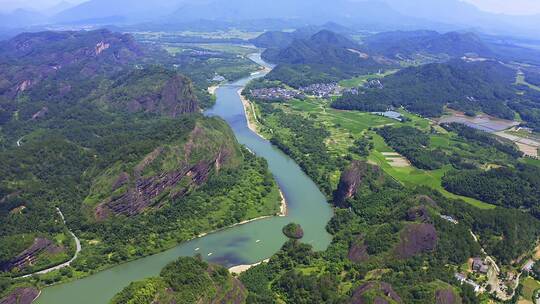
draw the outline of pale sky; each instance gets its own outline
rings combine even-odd
[[[61,0],[0,0],[0,11],[8,11],[13,10],[19,8],[23,8],[38,9],[38,10],[52,7],[63,1]],[[68,0],[64,2],[66,2],[78,4],[87,0]],[[113,1],[115,0],[110,0]]]
[[[523,15],[540,14],[540,0],[463,0],[473,4],[483,10],[497,13],[518,14]]]
[[[497,13],[518,14],[540,14],[540,0],[461,0],[463,1],[471,3],[477,6],[483,10]],[[7,11],[22,7],[27,8],[42,9],[50,7],[62,1],[60,0],[0,0],[0,11]],[[67,0],[67,2],[76,3],[80,3],[87,0]],[[405,1],[415,1],[413,0],[402,0]]]

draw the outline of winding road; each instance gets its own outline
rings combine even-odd
[[[69,234],[72,236],[76,243],[76,251],[73,257],[68,261],[59,265],[43,270],[29,274],[19,277],[20,278],[25,278],[30,277],[34,275],[37,275],[44,274],[70,266],[72,262],[76,259],[82,248],[81,245],[80,241],[77,237],[72,231],[68,229]],[[65,226],[66,224],[65,217],[59,208],[56,208],[57,211],[63,222]]]

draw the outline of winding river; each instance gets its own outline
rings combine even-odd
[[[259,72],[247,78],[223,86],[216,90],[217,101],[215,106],[205,114],[209,116],[218,116],[226,120],[233,130],[239,142],[261,157],[265,158],[288,203],[288,217],[273,217],[255,221],[227,229],[181,244],[174,248],[161,253],[120,265],[80,280],[45,288],[36,303],[43,304],[94,304],[107,303],[118,292],[131,282],[158,275],[163,266],[181,256],[192,256],[199,253],[207,260],[229,267],[244,264],[251,264],[267,258],[279,250],[285,239],[280,229],[289,222],[301,223],[305,233],[303,241],[312,245],[316,250],[324,250],[330,242],[331,237],[325,230],[325,226],[332,216],[332,211],[325,198],[314,183],[300,168],[294,161],[248,128],[242,103],[237,92],[251,80],[265,75],[265,72]],[[257,63],[268,68],[272,67],[261,60],[260,54],[255,54],[249,57]]]

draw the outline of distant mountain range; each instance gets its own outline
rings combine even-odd
[[[472,33],[466,33],[450,32],[443,34],[433,31],[427,31],[415,31],[407,32],[401,31],[389,32],[385,32],[368,37],[365,41],[365,47],[371,52],[377,53],[394,59],[402,57],[409,58],[419,53],[436,55],[441,54],[451,57],[463,56],[467,54],[474,54],[479,56],[488,57],[494,55],[491,49],[476,35]]]
[[[24,27],[34,24],[109,24],[120,25],[145,23],[165,26],[188,23],[192,24],[203,21],[217,25],[229,26],[233,24],[243,24],[257,20],[283,20],[285,28],[292,19],[297,23],[310,24],[321,24],[331,21],[337,21],[350,27],[377,30],[410,30],[427,28],[442,31],[448,31],[460,29],[476,30],[490,34],[502,34],[538,37],[537,28],[540,28],[540,16],[515,16],[495,14],[482,11],[470,4],[457,0],[442,0],[438,1],[420,0],[415,1],[387,0],[337,0],[333,1],[319,0],[259,0],[255,1],[245,0],[165,0],[147,1],[137,0],[133,1],[123,0],[112,1],[102,0],[90,0],[74,7],[61,6],[39,14],[26,11],[18,11],[0,16],[0,27]],[[265,22],[259,25],[263,30]],[[47,17],[53,12],[53,17]]]

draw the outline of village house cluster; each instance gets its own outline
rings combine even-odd
[[[342,90],[340,86],[336,83],[317,83],[319,84],[314,84],[300,88],[300,91],[304,92],[306,94],[318,97],[319,98],[327,98],[333,95],[338,95],[340,94]]]
[[[285,100],[290,100],[294,98],[305,98],[302,94],[294,90],[277,87],[273,87],[271,88],[266,88],[256,89],[250,90],[250,93],[253,98],[261,100],[274,101]]]

